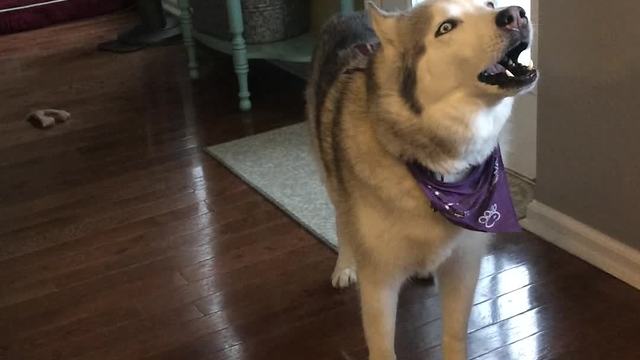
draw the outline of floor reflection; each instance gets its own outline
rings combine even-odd
[[[504,269],[513,265],[504,263],[502,256],[490,255],[485,258],[483,265],[483,274],[495,274],[482,279],[479,283],[476,296],[476,305],[473,310],[470,325],[472,349],[474,356],[480,355],[497,347],[504,347],[517,342],[517,346],[508,347],[509,358],[522,360],[539,359],[539,346],[536,334],[540,332],[539,313],[532,292],[536,289],[531,286],[532,280],[529,268],[525,265]]]
[[[539,334],[537,333],[527,338],[523,339],[512,345],[508,349],[509,359],[527,360],[537,360],[542,358],[540,349],[539,345]]]
[[[211,229],[208,233],[211,240],[198,247],[199,252],[196,256],[206,262],[207,274],[210,278],[202,282],[201,294],[211,294],[197,303],[202,312],[206,313],[206,318],[211,322],[209,327],[216,330],[209,335],[211,342],[216,344],[215,348],[220,350],[226,358],[243,359],[242,338],[235,327],[234,320],[234,313],[241,312],[237,302],[227,296],[230,275],[224,268],[225,261],[216,261],[216,257],[226,254],[223,247],[224,233],[219,227],[224,223],[225,213],[228,209],[215,202],[217,197],[213,192],[217,182],[215,176],[209,175],[204,171],[202,165],[190,169],[191,184],[196,184],[196,196],[201,200],[199,204],[209,208],[210,212],[206,218],[207,224],[201,224]]]

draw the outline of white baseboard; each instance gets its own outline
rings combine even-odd
[[[522,222],[523,227],[546,240],[599,268],[636,288],[640,290],[640,250],[633,248],[554,209],[534,200],[528,207],[527,216]]]

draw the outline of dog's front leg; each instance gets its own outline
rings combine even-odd
[[[437,269],[436,275],[440,295],[443,320],[443,331],[442,346],[445,360],[467,360],[467,348],[466,343],[469,317],[472,305],[482,258],[486,250],[486,238],[473,237],[469,239],[465,239],[453,252],[449,258]]]
[[[336,288],[345,288],[357,282],[356,265],[352,247],[352,243],[353,239],[350,237],[351,233],[348,228],[349,222],[344,212],[338,210],[336,220],[338,240],[338,258],[333,272],[331,277],[332,285]]]
[[[382,271],[381,268],[374,265],[368,264],[367,266],[359,269],[360,292],[361,298],[363,322],[370,360],[395,360],[394,342],[396,315],[398,295],[402,280]]]

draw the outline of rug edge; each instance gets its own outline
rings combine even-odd
[[[262,196],[272,203],[301,226],[301,227],[312,235],[319,241],[335,252],[337,252],[337,244],[335,245],[320,234],[304,221],[290,211],[282,204],[244,176],[244,175],[232,168],[231,164],[227,163],[222,156],[216,154],[212,148],[221,145],[230,143],[231,142],[209,146],[204,146],[204,151],[215,160],[217,161],[233,174],[239,178]],[[271,131],[279,130],[278,128]]]

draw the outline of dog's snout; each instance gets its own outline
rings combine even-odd
[[[496,23],[499,28],[503,28],[511,30],[518,30],[529,23],[528,22],[526,11],[522,7],[516,6],[512,6],[502,10],[497,14],[496,19]]]

